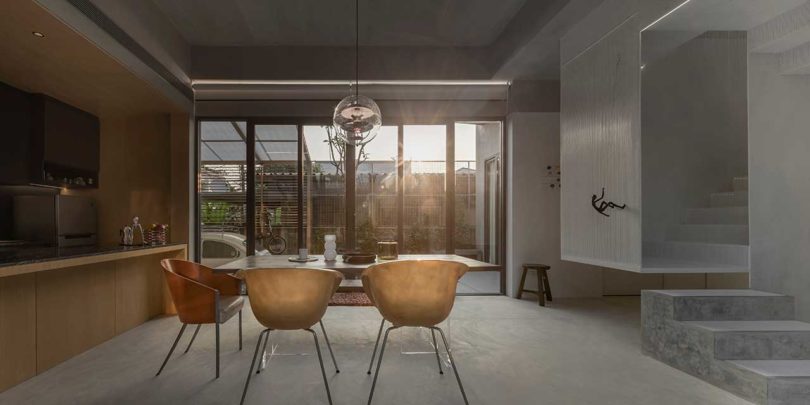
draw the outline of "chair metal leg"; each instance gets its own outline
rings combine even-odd
[[[216,356],[216,378],[219,378],[220,374],[220,324],[217,322],[215,326],[216,334],[215,334]]]
[[[250,380],[253,372],[253,368],[255,364],[257,355],[259,351],[259,347],[261,346],[263,336],[269,335],[270,330],[265,328],[260,334],[256,346],[254,353],[253,359],[250,366],[240,402],[240,405],[243,404],[245,399]]]
[[[308,332],[312,333],[315,343],[316,350],[318,357],[319,362],[327,394],[329,404],[332,405],[332,399],[326,374],[323,362],[321,351],[319,345],[317,334],[311,329],[307,329]]]
[[[187,348],[185,349],[184,354],[188,352],[194,341],[200,329],[201,325],[202,324],[198,324],[192,337],[188,344]]]
[[[456,363],[453,358],[446,338],[444,333],[442,329],[438,327],[433,327],[432,330],[438,330],[441,336],[449,358],[451,364],[455,374],[462,395],[464,400],[464,403],[468,405],[469,403],[460,378],[457,368]]]
[[[435,330],[431,329],[430,328],[431,332],[432,338],[438,365],[440,374],[444,374],[443,373],[439,351],[439,347],[437,343],[436,335],[435,334]]]
[[[384,325],[386,319],[382,319],[380,325],[374,348],[372,355],[372,356],[367,373],[369,375],[371,375],[371,369],[373,365],[377,349],[381,338]]]
[[[183,324],[171,348],[163,362],[159,370],[155,376],[159,376],[162,371],[167,363],[169,359],[176,347],[187,326],[186,324]]]
[[[371,405],[373,396],[383,357],[386,344],[388,337],[390,331],[399,328],[397,327],[394,326],[387,328],[385,334],[378,358],[376,369],[368,401],[368,405]]]
[[[239,346],[239,350],[241,351],[243,347],[242,330],[242,311],[241,309],[238,313],[238,322],[239,322],[238,326]]]
[[[257,366],[256,367],[256,374],[259,374],[263,369],[263,365],[266,354],[266,350],[269,339],[269,333],[265,338],[263,346],[261,353],[260,360]]]
[[[322,321],[319,321],[320,326],[322,330],[324,337],[326,343],[336,371],[336,373],[340,373],[340,371],[335,358],[329,339]]]

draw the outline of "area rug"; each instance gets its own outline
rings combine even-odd
[[[364,292],[338,292],[334,294],[329,303],[330,306],[372,306],[372,303]]]

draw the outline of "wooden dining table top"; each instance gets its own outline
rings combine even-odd
[[[316,268],[336,270],[347,276],[358,276],[365,269],[374,264],[388,262],[381,260],[366,264],[356,264],[346,263],[339,257],[334,261],[325,261],[323,255],[313,255],[309,257],[316,257],[315,261],[301,263],[289,261],[290,255],[265,255],[261,256],[248,256],[222,265],[214,269],[218,273],[234,273],[241,270],[264,268]],[[458,262],[466,264],[470,271],[499,271],[503,269],[502,265],[492,264],[458,255],[446,254],[408,254],[399,256],[397,260],[445,260]]]

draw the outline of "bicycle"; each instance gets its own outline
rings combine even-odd
[[[260,242],[271,254],[280,255],[286,251],[287,245],[286,239],[281,236],[274,233],[273,230],[273,223],[280,224],[280,213],[279,213],[279,221],[276,223],[276,212],[272,211],[269,209],[264,209],[261,215],[263,217],[260,223],[260,234],[256,237]],[[281,211],[278,207],[276,211]],[[266,229],[265,226],[265,218],[266,220]]]

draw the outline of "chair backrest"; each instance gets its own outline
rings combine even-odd
[[[160,262],[164,268],[189,279],[193,280],[219,291],[221,295],[240,295],[239,280],[229,274],[217,274],[209,267],[198,263],[185,260],[175,259],[164,259]]]
[[[212,323],[216,322],[216,302],[218,294],[217,290],[175,272],[177,266],[173,266],[170,260],[164,259],[161,263],[171,296],[181,322],[189,324],[193,324]]]
[[[278,330],[285,330],[306,329],[320,321],[327,308],[329,301],[343,277],[341,273],[332,270],[320,269],[288,268],[267,268],[265,269],[251,269],[240,273],[246,283],[250,304],[254,315],[261,324],[268,328]]]
[[[363,272],[364,288],[385,319],[397,326],[433,326],[445,320],[449,315],[454,304],[457,282],[469,269],[467,265],[458,262],[437,260],[404,260],[377,264],[371,266]]]

